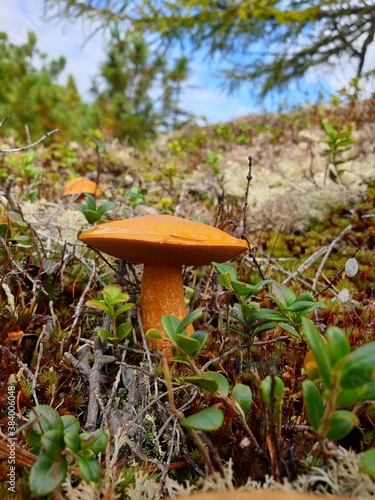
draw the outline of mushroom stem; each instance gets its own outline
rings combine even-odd
[[[187,311],[184,299],[184,293],[181,266],[169,266],[145,264],[142,278],[140,304],[141,306],[141,317],[144,330],[146,332],[151,328],[155,328],[159,330],[165,338],[168,338],[163,329],[161,322],[161,318],[166,315],[171,315],[176,317],[181,320],[187,315]],[[162,350],[167,357],[171,351],[171,343],[163,339],[158,340],[148,340],[149,345],[152,350]],[[187,334],[192,335],[195,331],[190,324],[187,329]]]

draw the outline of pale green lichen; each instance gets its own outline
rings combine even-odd
[[[27,201],[22,204],[22,212],[25,220],[30,224],[40,237],[48,241],[57,242],[55,241],[65,242],[73,244],[80,244],[78,237],[78,232],[87,221],[77,207],[73,208],[68,208],[56,203],[52,203],[42,199],[37,201],[35,204]]]
[[[17,314],[16,312],[15,303],[15,299],[11,291],[9,286],[6,283],[2,283],[2,287],[6,296],[8,305],[11,310],[13,314]]]
[[[304,474],[300,474],[295,480],[289,481],[285,479],[283,483],[278,482],[270,476],[266,476],[262,482],[250,480],[242,487],[235,491],[274,490],[285,491],[312,492],[326,496],[339,496],[362,499],[373,498],[375,494],[375,479],[362,472],[360,466],[360,457],[353,452],[337,447],[333,457],[324,465],[318,466],[311,466]],[[169,491],[175,495],[180,495],[196,491],[203,492],[233,490],[234,481],[232,463],[228,462],[225,467],[225,472],[223,477],[217,472],[200,482],[195,490],[189,485],[177,485],[171,481],[167,484]]]
[[[321,220],[331,208],[338,204],[359,200],[364,194],[369,180],[375,178],[375,161],[374,156],[368,145],[364,149],[363,142],[367,131],[357,132],[358,146],[353,145],[350,149],[350,159],[339,167],[343,168],[338,184],[326,178],[326,169],[329,158],[325,151],[327,146],[323,141],[325,137],[322,131],[316,128],[300,131],[295,142],[288,140],[281,145],[274,144],[263,134],[256,137],[251,147],[235,146],[220,160],[220,169],[224,176],[225,194],[243,198],[246,189],[248,168],[246,159],[249,153],[253,156],[252,180],[251,180],[248,200],[250,214],[256,222],[267,222],[274,228],[293,228],[303,230],[311,219]]]

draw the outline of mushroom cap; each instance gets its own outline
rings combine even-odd
[[[205,224],[170,215],[146,215],[130,219],[110,221],[82,232],[78,237],[81,241],[108,254],[127,261],[147,264],[178,265],[206,265],[214,261],[223,262],[234,258],[248,249],[246,241],[232,237],[223,231]]]
[[[93,194],[91,195],[95,196],[100,196],[100,191],[96,183],[93,181],[84,177],[76,177],[67,182],[64,186],[62,192],[63,195],[77,195],[85,193]]]

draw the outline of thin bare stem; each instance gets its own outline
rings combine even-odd
[[[243,211],[243,233],[242,237],[247,243],[249,251],[250,256],[258,271],[260,276],[264,281],[266,278],[261,267],[256,258],[254,252],[255,247],[249,241],[247,235],[248,231],[247,230],[247,224],[248,220],[247,216],[248,212],[248,201],[249,195],[250,185],[252,178],[252,163],[253,159],[250,155],[248,158],[249,163],[248,164],[249,167],[247,177],[246,175],[247,182],[245,194],[244,206]],[[267,284],[265,289],[269,290],[268,289]]]
[[[55,129],[53,130],[48,132],[43,136],[35,142],[19,148],[14,148],[6,149],[0,148],[0,153],[5,153],[3,154],[25,151],[32,148],[36,146],[46,139],[47,138],[56,133],[60,131],[59,129]],[[0,126],[4,123],[5,118],[1,123]]]
[[[243,232],[245,236],[247,233],[247,221],[248,201],[249,195],[250,183],[252,179],[252,161],[253,159],[250,155],[248,158],[249,163],[248,164],[249,167],[247,177],[246,176],[247,182],[244,204],[243,213],[244,213],[243,220]]]
[[[327,249],[323,258],[315,275],[313,286],[313,289],[315,292],[317,283],[327,260],[332,251],[338,242],[343,238],[344,234],[352,229],[352,226],[349,224],[330,244]]]
[[[176,408],[174,399],[173,388],[172,382],[167,359],[162,353],[161,355],[161,366],[165,381],[167,386],[169,403],[172,413],[178,418],[180,422],[185,418],[184,414]],[[209,455],[205,446],[197,432],[193,429],[187,429],[193,439],[198,448],[202,455],[210,473],[212,473],[214,469]]]
[[[292,280],[302,275],[304,271],[310,267],[313,263],[323,255],[324,255],[327,250],[327,245],[325,245],[315,252],[310,256],[292,273],[281,283],[285,285]]]
[[[2,127],[9,117],[9,115],[7,115],[1,120],[0,124],[0,128]]]
[[[327,286],[322,289],[320,293],[324,293],[327,289],[331,288],[338,277],[338,276],[342,276],[341,275],[345,269],[345,267],[344,267],[340,269],[336,274],[330,281]],[[349,258],[354,258],[357,253],[362,247],[366,242],[368,239],[369,238],[365,238],[365,239],[356,249]]]

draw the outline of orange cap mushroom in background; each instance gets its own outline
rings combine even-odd
[[[223,262],[234,258],[248,249],[246,241],[231,236],[221,230],[202,223],[170,215],[146,215],[130,219],[110,221],[82,232],[78,237],[81,241],[108,254],[127,261],[144,264],[140,301],[142,322],[145,332],[152,328],[159,329],[165,336],[160,319],[165,315],[171,315],[183,320],[187,313],[184,297],[182,270],[182,265],[207,265],[214,261]],[[150,348],[157,350],[163,350],[168,358],[170,354],[170,343],[163,339],[149,341]],[[194,331],[192,327],[186,331],[190,336]]]
[[[76,201],[79,202],[83,199],[85,194],[91,194],[96,197],[100,195],[101,193],[99,189],[97,184],[93,181],[84,177],[76,177],[67,182],[64,186],[62,191],[62,195],[66,196],[70,196],[77,195]]]

